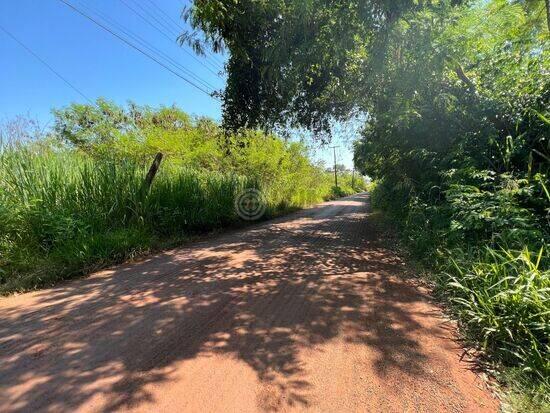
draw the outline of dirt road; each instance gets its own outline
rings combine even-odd
[[[368,216],[368,197],[361,195],[322,205],[260,225],[214,237],[182,248],[42,291],[0,299],[0,411],[100,411],[255,412],[259,411],[374,412],[494,412],[499,407],[466,361],[459,361],[462,350],[453,337],[453,330],[423,291],[401,277],[404,266],[391,252],[382,248]]]

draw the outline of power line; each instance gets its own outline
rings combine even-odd
[[[125,39],[92,17],[83,12],[76,7],[65,0],[58,0],[76,12],[97,25],[117,38],[127,45],[134,49],[155,62],[176,76],[180,78],[198,90],[199,90],[214,99],[219,101],[219,99],[214,96],[204,89],[196,84],[175,71],[165,64],[141,49]]]
[[[54,69],[49,64],[26,45],[18,39],[10,32],[6,29],[0,25],[0,29],[5,33],[34,57],[51,71],[65,83],[80,95],[93,106],[97,106],[101,111],[102,109],[98,104],[88,97],[81,91],[64,77]],[[131,121],[133,125],[136,129],[139,135],[141,133],[135,122]],[[108,116],[103,113],[104,118]]]
[[[0,29],[16,42],[18,44],[45,66],[64,82],[71,88],[75,91],[80,95],[93,106],[97,107],[101,112],[104,118],[108,119],[108,115],[104,112],[102,107],[99,104],[88,97],[81,91],[64,77],[54,69],[49,64],[26,45],[18,39],[10,32],[2,26],[0,24]],[[129,117],[127,118],[135,129],[135,130],[139,136],[144,137],[143,133],[137,125],[134,120]]]
[[[159,32],[162,35],[171,42],[175,41],[168,34],[148,19],[141,13],[129,4],[124,0],[120,0],[122,4],[138,16],[149,25]],[[208,71],[216,76],[220,75],[207,66],[199,59],[196,56],[185,49],[180,49],[194,59],[200,64]],[[65,0],[60,0],[63,1]]]
[[[156,13],[167,25],[161,25],[177,37],[180,35],[180,30],[185,30],[176,21],[171,18],[171,16],[158,6],[154,1],[148,0],[148,1],[153,7]],[[204,56],[205,60],[203,61],[211,66],[214,70],[219,71],[223,69],[222,67],[218,66],[213,62],[208,59],[208,56]],[[160,24],[159,20],[154,17],[151,13],[149,13],[146,7],[141,5],[137,0],[132,1],[139,6],[143,10],[156,21]],[[198,62],[202,62],[199,58],[195,57]],[[174,29],[170,26],[171,24],[177,28]],[[188,52],[184,49],[188,54],[190,53],[195,56],[192,52]]]
[[[161,12],[159,13],[161,13],[176,26],[181,29],[183,29],[183,27],[167,13],[161,8],[153,1],[151,0],[147,0],[152,6]],[[167,21],[166,19],[163,20]]]
[[[45,66],[60,79],[71,88],[91,104],[94,104],[92,100],[88,97],[80,90],[58,72],[43,59],[10,32],[7,29],[0,25],[0,30],[1,30],[29,53]]]
[[[146,14],[150,17],[157,23],[159,24],[159,26],[164,28],[169,33],[176,34],[177,37],[178,33],[174,33],[173,28],[168,25],[164,22],[159,20],[156,16],[151,13],[143,6],[137,1],[133,1],[133,3],[137,6]]]
[[[213,51],[206,50],[206,52],[208,52],[210,56],[222,69],[222,70],[225,69],[225,63],[221,60],[219,59],[217,54]],[[185,9],[187,6],[187,4],[182,0],[182,5]],[[179,27],[183,30],[185,30],[182,26],[178,24]],[[150,1],[152,0],[148,0]]]
[[[152,0],[147,0],[147,2],[151,4],[158,14],[169,26],[171,24],[178,29],[174,31],[178,36],[180,30],[186,30],[179,22],[174,19],[166,12],[155,2]],[[223,70],[223,63],[219,62],[217,58],[213,55],[210,55],[210,61],[208,55],[204,54],[205,61],[217,70]],[[137,0],[134,1],[137,3]]]
[[[216,67],[216,70],[224,70],[225,63],[221,60],[218,57],[215,53],[209,51],[205,51],[208,52],[208,56],[207,56],[205,52],[203,56],[208,60],[209,57],[213,60],[209,63]],[[153,0],[146,0],[156,8],[161,13],[165,16],[180,30],[186,30],[178,21],[174,19],[165,11]],[[181,1],[183,8],[187,7],[185,1]],[[164,21],[168,21],[164,18],[163,19]],[[133,0],[136,1],[138,0]]]
[[[333,149],[334,153],[334,170],[335,186],[338,187],[337,169],[336,153],[336,149],[340,147],[341,146],[332,146],[329,148]]]
[[[156,25],[150,20],[124,0],[120,0],[121,3],[140,18],[147,24],[152,27],[157,31],[170,42],[174,42],[175,39],[171,38],[171,36],[161,28]],[[193,54],[184,49],[182,49],[184,52],[194,59],[200,64],[213,74],[217,76],[219,75],[213,71],[201,61]],[[151,16],[149,12],[145,10],[145,13]],[[143,10],[142,5],[136,4]],[[157,20],[156,19],[153,15],[153,19]]]
[[[222,67],[222,69],[223,69],[225,65],[223,61],[220,60],[214,52],[208,51],[209,54],[213,61],[215,61],[218,65]]]
[[[159,49],[142,37],[126,28],[122,25],[99,10],[92,7],[86,4],[80,4],[82,6],[101,18],[106,22],[109,23],[127,36],[131,38],[138,43],[142,45],[150,51],[161,56],[187,75],[200,83],[208,89],[215,91],[217,87],[192,72],[166,53]]]

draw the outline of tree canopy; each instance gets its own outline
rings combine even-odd
[[[294,0],[262,1],[249,0],[232,2],[206,0],[194,2],[192,7],[185,11],[185,15],[195,30],[182,36],[180,40],[190,42],[198,52],[209,46],[218,51],[224,48],[229,51],[227,87],[223,93],[225,126],[230,129],[271,126],[278,123],[287,123],[316,130],[327,130],[331,119],[344,119],[353,107],[366,104],[361,97],[374,92],[379,81],[380,69],[386,59],[392,30],[408,14],[426,9],[437,11],[449,8],[446,2],[430,2],[403,0],[377,0],[331,1],[321,0],[299,1]]]
[[[484,22],[471,11],[477,8],[457,8],[461,2],[454,0],[428,1],[392,1],[378,0],[362,1],[290,0],[268,1],[242,0],[231,2],[216,0],[200,0],[186,10],[185,15],[195,30],[181,36],[181,40],[191,43],[199,52],[210,46],[216,51],[226,48],[229,52],[227,87],[223,92],[225,126],[233,130],[242,127],[269,127],[279,123],[305,127],[318,131],[329,129],[330,119],[345,119],[354,107],[370,113],[386,110],[388,96],[398,93],[408,97],[421,82],[441,84],[445,65],[468,87],[474,88],[467,69],[476,62],[467,61],[474,55],[493,46],[496,39],[482,44],[483,37],[472,36],[473,32],[479,33],[496,22],[490,17]],[[507,16],[537,31],[544,26],[544,2],[540,0],[521,2],[492,1],[489,8],[498,14],[499,24],[507,24]],[[437,36],[463,13],[469,14],[469,21],[462,18],[454,33],[465,28],[460,35],[464,41]],[[532,17],[521,16],[518,9],[522,9]]]

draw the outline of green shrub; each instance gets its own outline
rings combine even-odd
[[[182,239],[194,232],[202,232],[236,223],[239,219],[234,206],[236,197],[246,188],[256,188],[263,193],[268,217],[321,201],[334,195],[331,190],[332,177],[310,161],[304,144],[286,142],[275,136],[253,131],[244,132],[227,143],[216,124],[204,119],[194,120],[175,108],[155,110],[132,107],[130,114],[118,107],[100,100],[99,104],[109,115],[102,115],[94,106],[76,105],[57,112],[56,130],[50,140],[26,143],[0,148],[0,292],[23,290],[52,284],[60,279],[87,272]],[[166,156],[149,190],[143,184],[151,161],[157,152],[161,152]],[[140,131],[126,120],[131,115],[140,119]],[[352,193],[346,182],[346,191],[338,196]]]
[[[493,179],[490,184],[467,185],[450,182],[439,199],[429,198],[427,190],[417,195],[410,192],[405,194],[401,185],[390,185],[383,181],[376,184],[371,195],[375,207],[382,209],[397,223],[405,244],[413,255],[428,268],[435,282],[436,291],[449,305],[460,324],[461,330],[472,345],[481,348],[488,362],[506,369],[497,369],[500,379],[510,388],[509,399],[515,410],[521,410],[521,406],[528,406],[529,411],[544,411],[550,403],[550,259],[548,252],[548,235],[547,216],[537,213],[539,202],[525,202],[525,194],[531,194],[531,199],[546,195],[538,191],[536,182],[531,180],[512,180],[508,175],[500,179]]]
[[[550,385],[550,272],[547,246],[542,246],[539,251],[516,251],[486,248],[479,254],[456,249],[450,252],[447,268],[442,268],[438,281],[439,289],[447,296],[465,331],[472,340],[481,344],[482,349],[507,366],[520,366],[525,373],[534,376]]]

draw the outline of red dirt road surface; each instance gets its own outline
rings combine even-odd
[[[404,266],[395,255],[382,247],[368,216],[368,199],[364,194],[317,206],[267,223],[213,237],[194,244],[60,285],[56,288],[0,299],[0,412],[68,411],[241,412],[283,411],[349,412],[495,412],[499,406],[467,361],[459,361],[462,350],[454,338],[454,330],[423,290],[404,278]]]

